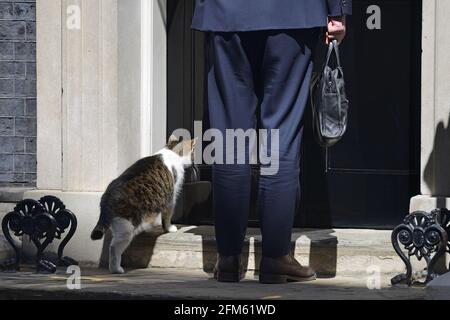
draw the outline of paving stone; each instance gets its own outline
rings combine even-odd
[[[351,277],[322,278],[312,282],[294,283],[279,285],[261,285],[253,275],[249,275],[240,283],[219,283],[213,280],[211,275],[201,271],[162,269],[135,270],[123,275],[110,275],[104,270],[81,268],[81,290],[68,290],[67,285],[68,274],[65,269],[59,269],[55,275],[35,274],[32,267],[26,267],[22,272],[14,274],[0,273],[0,298],[15,299],[81,299],[85,300],[106,299],[163,299],[248,300],[359,300],[398,300],[425,299],[429,298],[424,288],[391,287],[387,278],[381,278],[379,289],[370,290],[367,286],[367,278],[355,276]]]

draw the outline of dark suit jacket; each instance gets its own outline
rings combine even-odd
[[[350,15],[352,12],[352,0],[196,0],[196,7],[193,21],[192,28],[197,30],[204,31],[228,32],[237,31],[271,30],[282,29],[297,29],[319,27],[327,26],[327,16],[333,16]]]

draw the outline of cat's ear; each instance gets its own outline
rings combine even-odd
[[[179,140],[176,136],[172,134],[169,139],[168,143],[170,144],[175,142],[179,142]]]
[[[197,136],[196,138],[192,140],[192,148],[194,148],[196,146],[199,139]]]

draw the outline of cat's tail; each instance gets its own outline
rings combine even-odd
[[[104,203],[104,199],[103,197],[101,202],[100,209],[100,215],[99,220],[97,224],[91,233],[91,239],[95,241],[96,240],[101,240],[106,232],[110,225],[110,215],[107,209],[107,207]]]
[[[99,224],[97,224],[91,233],[91,239],[95,241],[97,240],[101,240],[103,237],[105,233],[107,228]]]

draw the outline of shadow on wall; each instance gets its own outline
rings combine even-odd
[[[166,16],[167,18],[167,13],[166,6],[167,8],[166,1],[167,0],[157,0],[158,10],[159,8],[159,14],[162,19],[163,19],[164,25],[165,26],[167,25],[167,21]]]
[[[445,197],[440,197],[440,195],[446,195],[450,181],[450,173],[448,161],[440,161],[440,159],[450,159],[450,125],[446,127],[442,120],[438,125],[436,131],[433,148],[424,170],[423,180],[431,191],[432,195],[437,197],[437,207],[445,208],[446,204]],[[450,122],[450,115],[449,117],[449,124]]]
[[[435,134],[433,148],[424,169],[423,179],[431,192],[431,195],[436,198],[436,208],[447,208],[446,196],[450,181],[449,161],[443,161],[439,159],[450,159],[450,114],[447,128],[443,121],[439,122]],[[434,269],[439,273],[447,271],[446,266],[447,268],[445,257],[438,261]]]

